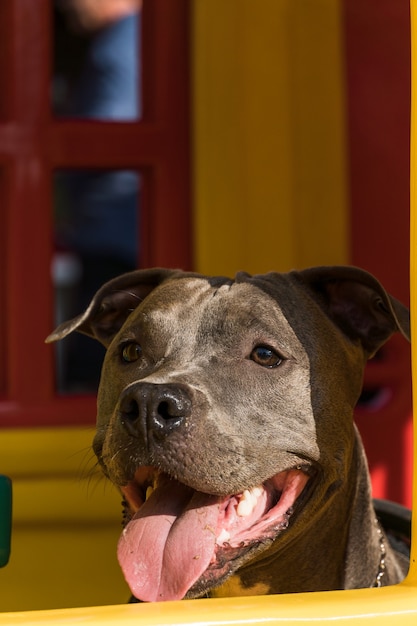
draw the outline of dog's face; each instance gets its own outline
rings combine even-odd
[[[338,273],[328,268],[307,273],[273,274],[257,277],[241,274],[234,281],[177,272],[134,272],[102,288],[86,313],[51,337],[56,339],[77,328],[100,339],[107,347],[98,396],[98,418],[94,449],[106,474],[121,490],[125,503],[125,527],[119,543],[119,560],[132,591],[142,601],[201,596],[222,583],[232,572],[254,560],[263,559],[291,544],[315,515],[345,491],[355,442],[352,412],[360,392],[364,362],[396,328],[406,331],[406,314],[370,276],[351,268]]]
[[[205,279],[188,278],[162,284],[138,306],[109,347],[104,365],[98,399],[98,428],[94,447],[110,478],[122,487],[130,520],[119,543],[119,558],[133,592],[137,597],[150,600],[175,598],[202,593],[218,583],[251,554],[274,539],[289,524],[290,511],[316,469],[314,463],[319,457],[314,418],[311,409],[308,356],[279,308],[267,294],[250,284],[225,284],[214,287]],[[302,430],[294,429],[294,420],[303,421]],[[136,575],[139,560],[142,575]]]

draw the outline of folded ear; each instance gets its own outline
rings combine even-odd
[[[292,273],[310,289],[315,299],[327,314],[350,339],[360,341],[369,357],[373,356],[382,344],[396,331],[401,332],[406,339],[410,340],[410,321],[409,310],[395,298],[389,295],[375,277],[365,271],[358,268],[346,266],[334,267],[318,267]]]
[[[106,347],[110,344],[113,338],[123,325],[130,314],[154,288],[175,274],[180,274],[180,270],[157,269],[139,270],[124,274],[104,284],[97,292],[85,311],[73,319],[62,323],[44,340],[48,343],[60,340],[75,331],[85,334],[98,340]]]

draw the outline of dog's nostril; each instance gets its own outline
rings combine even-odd
[[[120,423],[127,431],[131,436],[136,437],[140,436],[140,419],[141,414],[140,407],[136,399],[132,398],[125,398],[120,408]]]
[[[157,414],[165,420],[167,420],[171,419],[176,416],[172,414],[169,403],[166,401],[164,401],[159,404]]]
[[[168,396],[167,398],[159,400],[154,407],[154,410],[148,413],[148,429],[153,431],[155,436],[161,436],[170,433],[174,429],[178,428],[182,423],[185,416],[183,402]]]
[[[131,399],[123,405],[121,413],[122,419],[130,421],[134,421],[139,418],[140,413],[138,404],[135,399]]]

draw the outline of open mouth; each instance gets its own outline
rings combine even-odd
[[[255,546],[275,537],[288,527],[295,503],[309,480],[308,469],[298,466],[275,475],[263,484],[233,495],[219,496],[199,492],[150,467],[138,468],[133,481],[121,488],[125,505],[125,527],[118,543],[118,559],[126,579],[134,596],[143,601],[181,600],[198,581],[199,586],[215,586],[229,573],[234,570],[233,562]]]

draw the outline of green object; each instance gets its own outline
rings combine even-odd
[[[0,474],[0,567],[5,566],[8,562],[10,554],[11,536],[12,506],[12,487],[11,480],[6,476]]]

